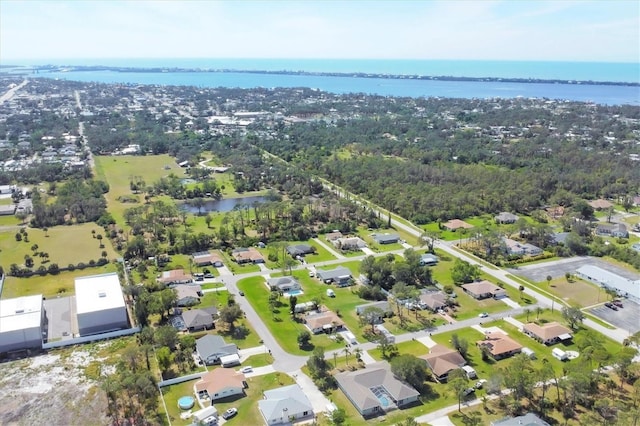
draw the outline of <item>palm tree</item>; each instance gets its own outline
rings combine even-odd
[[[343,351],[345,355],[345,360],[347,367],[348,365],[348,357],[351,353],[348,346],[346,346],[343,350]]]
[[[528,324],[529,321],[529,315],[531,314],[531,310],[527,308],[526,309],[525,307],[524,312],[526,315],[526,320]]]

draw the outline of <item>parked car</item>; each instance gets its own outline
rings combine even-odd
[[[619,300],[614,300],[610,303],[614,303],[612,304],[618,307],[621,308],[623,308],[624,307],[622,302]]]
[[[223,419],[227,420],[228,419],[236,415],[237,413],[237,409],[234,407],[227,409],[222,415]]]
[[[463,391],[463,395],[466,396],[470,395],[470,394],[475,392],[475,388],[468,388]]]
[[[485,379],[481,379],[475,384],[475,388],[478,389],[482,389],[485,382],[486,384],[487,380]]]
[[[245,295],[243,291],[239,291],[239,295],[242,296],[244,296]]]
[[[489,314],[487,312],[483,312],[479,314],[480,319],[481,318],[485,318],[489,316]]]
[[[205,273],[204,276],[204,278],[211,279],[209,278],[214,278],[214,275],[211,273]]]
[[[240,372],[244,373],[248,373],[253,371],[252,366],[247,366],[242,368],[241,367]]]

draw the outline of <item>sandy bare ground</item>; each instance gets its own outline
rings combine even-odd
[[[109,419],[105,416],[107,403],[105,395],[99,388],[96,381],[88,379],[85,375],[85,367],[91,363],[100,360],[95,358],[85,349],[81,347],[60,354],[54,353],[0,364],[0,425],[109,425]]]

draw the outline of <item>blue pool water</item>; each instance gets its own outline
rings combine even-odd
[[[389,405],[389,400],[384,396],[379,396],[378,398],[380,402],[383,407],[388,407]]]
[[[183,396],[178,400],[178,404],[179,408],[183,410],[187,410],[193,407],[195,403],[195,401],[193,397],[189,396]]]
[[[303,294],[303,291],[301,290],[292,290],[287,292],[287,294],[290,296],[295,296]]]

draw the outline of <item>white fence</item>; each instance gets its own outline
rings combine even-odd
[[[45,349],[49,349],[62,347],[102,340],[136,334],[136,333],[140,332],[140,327],[135,327],[129,329],[110,332],[88,336],[83,336],[71,339],[67,339],[48,343],[43,343],[42,348]]]

